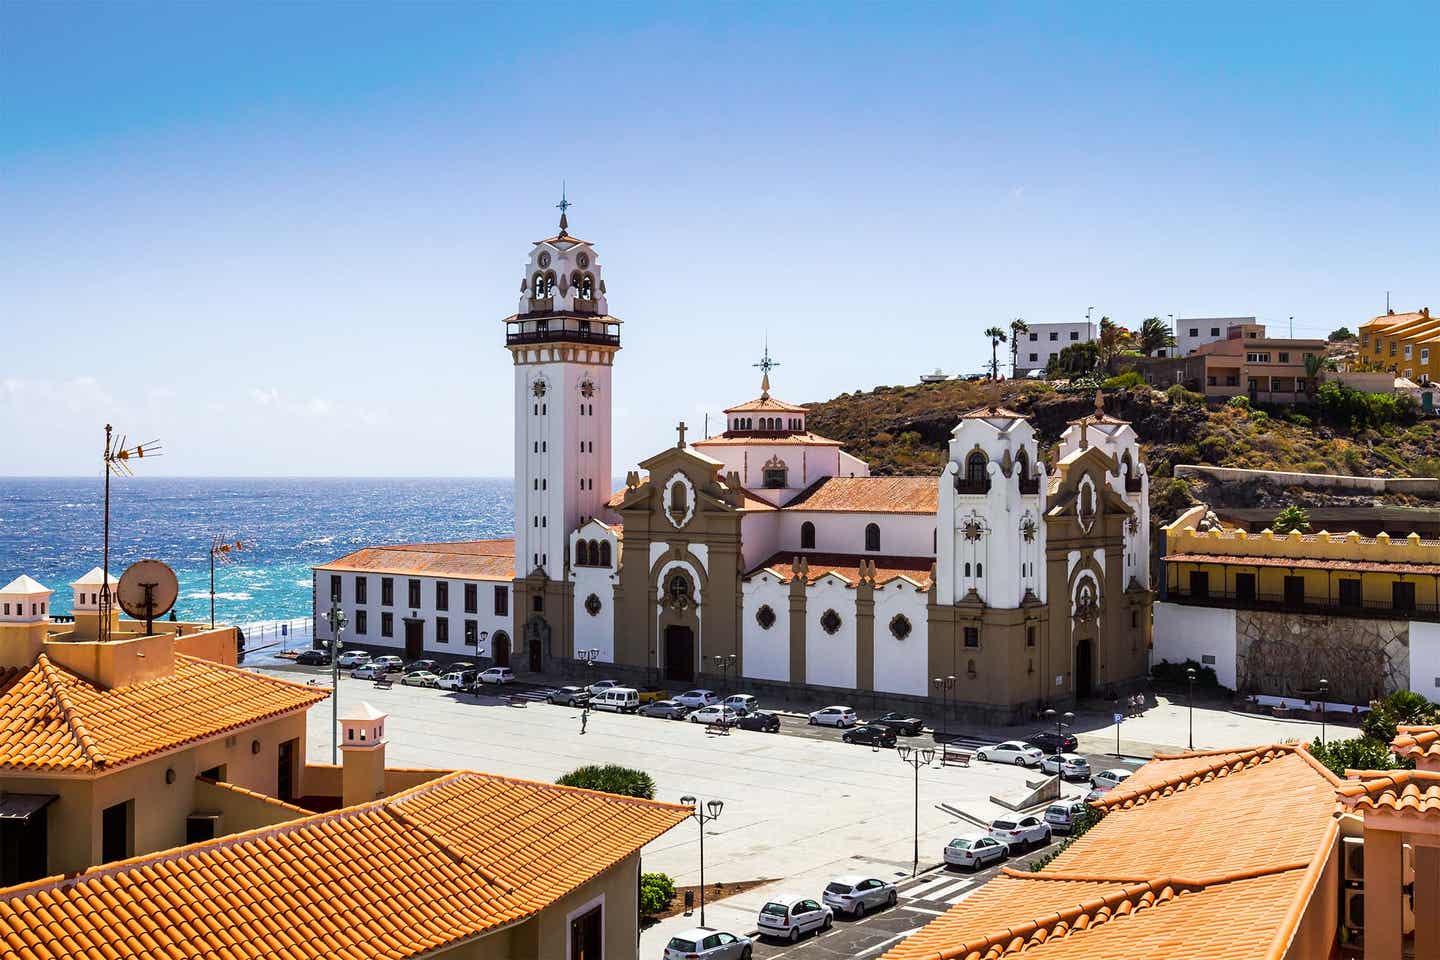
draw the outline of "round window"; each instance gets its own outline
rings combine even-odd
[[[592,593],[586,598],[584,606],[586,610],[592,617],[598,615],[602,608],[602,604],[598,595]]]
[[[842,622],[840,616],[834,609],[827,609],[820,618],[820,624],[827,634],[833,635],[839,630]]]
[[[576,261],[578,266],[583,269],[587,268],[590,264],[590,259],[587,253],[582,252],[577,255]]]
[[[776,623],[776,615],[773,609],[768,605],[762,605],[756,612],[755,618],[757,622],[763,629],[768,630]]]
[[[912,625],[910,620],[903,614],[896,614],[891,620],[889,624],[890,631],[897,640],[904,640],[912,633]]]

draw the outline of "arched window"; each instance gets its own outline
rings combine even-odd
[[[805,521],[802,525],[800,531],[800,543],[801,549],[815,549],[815,527],[813,523],[809,521]]]
[[[967,578],[971,576],[971,566],[968,562],[964,564],[964,573],[963,575]]]
[[[676,573],[671,577],[667,589],[667,593],[672,603],[678,605],[685,605],[688,601],[690,592],[689,583],[683,574]]]
[[[683,516],[688,510],[687,492],[684,484],[678,482],[671,484],[670,495],[670,511],[674,514]]]
[[[594,299],[594,283],[592,275],[586,273],[579,282],[580,294],[581,299],[588,301]]]
[[[608,540],[599,542],[599,555],[598,562],[600,566],[607,567],[611,566],[611,548]]]
[[[985,454],[978,450],[973,452],[967,457],[963,485],[973,492],[983,492],[988,490],[988,475],[986,470],[987,460]]]
[[[540,299],[546,295],[545,291],[546,285],[545,278],[542,273],[537,272],[532,279],[531,290],[533,298]]]
[[[1028,479],[1029,475],[1029,462],[1027,452],[1023,449],[1018,452],[1016,460],[1017,465],[1016,470],[1017,475],[1021,480]]]
[[[583,539],[576,542],[575,559],[576,566],[582,566],[589,565],[588,544]]]
[[[877,523],[869,523],[865,529],[865,550],[871,552],[878,552],[881,548],[881,544],[880,529]]]
[[[976,567],[976,578],[983,578],[983,564],[977,562]]]

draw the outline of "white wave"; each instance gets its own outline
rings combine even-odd
[[[326,545],[334,544],[335,536],[327,536],[325,537],[311,538],[300,541],[296,546],[300,547]]]
[[[218,600],[246,601],[253,599],[253,595],[246,592],[216,592],[214,596]],[[208,591],[202,590],[193,590],[184,594],[182,599],[194,600],[208,599],[210,595]]]

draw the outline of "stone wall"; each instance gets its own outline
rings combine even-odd
[[[1277,612],[1236,611],[1236,682],[1238,692],[1302,697],[1304,692],[1316,690],[1321,677],[1329,681],[1329,696],[1337,702],[1363,704],[1394,691],[1410,688],[1409,626],[1408,622],[1348,617],[1333,617]]]

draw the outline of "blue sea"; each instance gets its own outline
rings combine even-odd
[[[209,620],[209,547],[214,536],[254,544],[229,565],[216,565],[216,619],[240,625],[282,621],[311,616],[311,565],[335,559],[362,546],[404,542],[478,539],[513,536],[512,481],[507,478],[455,479],[358,479],[134,478],[111,481],[111,572],[118,576],[128,564],[145,557],[162,560],[176,569],[181,589],[175,612],[180,620]],[[69,614],[73,598],[69,584],[102,562],[103,478],[0,478],[0,586],[24,572],[54,590],[53,613]]]

